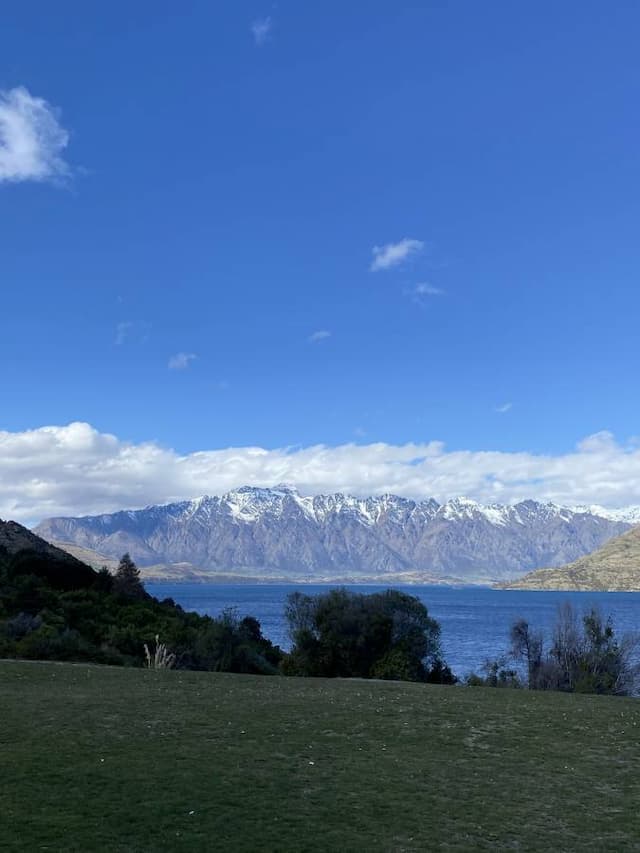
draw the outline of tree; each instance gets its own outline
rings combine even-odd
[[[114,580],[114,590],[119,594],[125,597],[137,599],[144,598],[146,594],[140,578],[140,571],[127,552],[122,557],[117,568]]]
[[[283,669],[288,674],[312,676],[380,678],[421,681],[451,682],[455,679],[441,659],[438,623],[429,616],[427,609],[419,599],[394,590],[366,595],[342,589],[336,589],[313,597],[296,592],[288,597],[285,612],[293,647]]]
[[[579,619],[570,603],[565,603],[559,609],[552,633],[552,642],[548,652],[544,656],[541,633],[532,633],[526,620],[519,620],[511,627],[511,640],[512,656],[527,663],[528,685],[530,689],[559,690],[569,692],[601,693],[626,695],[633,692],[637,676],[637,667],[633,662],[638,642],[637,637],[627,636],[618,641],[610,618],[605,620],[596,607],[589,610]]]
[[[510,631],[511,647],[511,655],[517,660],[524,660],[527,670],[527,682],[530,689],[535,689],[539,680],[542,663],[543,641],[541,632],[533,632],[525,619],[518,619],[512,626]]]
[[[613,626],[610,617],[604,620],[602,615],[595,607],[583,615],[583,644],[582,653],[574,680],[574,689],[578,692],[613,693],[626,695],[633,692],[637,674],[637,667],[633,663],[638,642],[637,638],[627,636],[618,641],[615,636]]]
[[[106,566],[102,566],[98,573],[93,585],[96,590],[108,593],[112,591],[114,587],[114,578],[112,574]]]

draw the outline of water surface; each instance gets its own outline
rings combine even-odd
[[[548,632],[555,618],[558,606],[566,601],[571,601],[579,612],[596,605],[605,615],[611,615],[616,634],[640,630],[640,593],[562,592],[510,590],[471,587],[411,586],[394,587],[420,598],[426,605],[430,614],[440,622],[445,660],[459,677],[478,669],[487,658],[496,658],[508,650],[509,627],[516,618],[523,617],[534,627]],[[187,610],[215,616],[228,607],[236,607],[240,616],[253,615],[260,621],[264,635],[286,649],[290,645],[283,613],[286,596],[296,589],[308,594],[328,591],[328,585],[253,584],[147,583],[146,587],[150,593],[159,598],[171,597]],[[347,588],[364,593],[382,590],[387,586],[359,585]]]

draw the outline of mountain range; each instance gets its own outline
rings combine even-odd
[[[148,576],[214,579],[220,575],[264,579],[326,580],[488,583],[516,577],[541,566],[560,566],[586,555],[640,522],[640,507],[612,511],[596,506],[571,508],[528,500],[512,505],[483,505],[463,497],[440,504],[432,499],[416,501],[392,495],[358,498],[342,494],[302,496],[295,488],[285,485],[274,488],[244,487],[216,496],[96,516],[46,519],[35,530],[40,536],[63,547],[72,547],[86,559],[93,552],[114,560],[127,550]]]

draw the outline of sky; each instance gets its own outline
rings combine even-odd
[[[589,2],[353,2],[145,2],[25,2],[4,8],[0,40],[0,296],[2,300],[0,435],[0,516],[34,522],[47,515],[101,512],[223,491],[241,485],[292,482],[304,491],[393,492],[442,500],[463,494],[486,502],[535,499],[620,506],[640,502],[640,458],[637,377],[640,250],[639,5]]]

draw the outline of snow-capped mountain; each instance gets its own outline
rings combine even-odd
[[[636,525],[640,524],[640,506],[635,505],[618,509],[608,509],[596,504],[585,506],[576,506],[572,508],[573,512],[580,513],[587,513],[615,521],[621,521],[631,525]]]
[[[271,488],[244,487],[216,496],[93,517],[48,519],[35,529],[43,538],[87,548],[116,559],[127,550],[140,565],[187,563],[204,572],[318,578],[372,576],[397,573],[418,573],[478,582],[513,577],[541,566],[559,566],[583,556],[630,528],[640,514],[640,510],[606,511],[596,507],[569,508],[527,500],[514,505],[483,505],[462,497],[441,504],[432,499],[419,502],[393,495],[358,498],[342,494],[303,496],[291,486]]]

